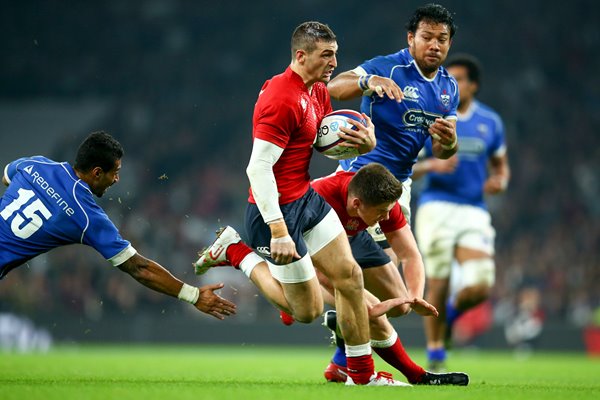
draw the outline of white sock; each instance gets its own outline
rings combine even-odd
[[[259,256],[255,253],[251,252],[243,258],[239,266],[241,270],[249,279],[253,270],[260,262],[264,262],[264,259]]]
[[[392,334],[388,339],[382,340],[377,340],[371,339],[370,343],[373,348],[388,348],[394,345],[396,341],[398,338],[397,332],[394,330]]]
[[[366,343],[364,344],[351,346],[346,344],[345,347],[345,352],[347,357],[356,357],[373,354],[372,353],[371,347],[370,343]]]

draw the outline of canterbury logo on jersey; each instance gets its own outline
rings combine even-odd
[[[403,90],[404,98],[404,100],[414,101],[418,101],[420,97],[418,93],[418,88],[410,86],[406,86]]]

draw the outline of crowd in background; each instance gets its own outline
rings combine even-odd
[[[223,294],[240,305],[239,322],[278,317],[278,313],[263,300],[238,270],[215,270],[198,279],[190,266],[198,251],[213,240],[215,229],[224,224],[242,227],[248,187],[245,171],[251,143],[251,118],[254,101],[264,80],[285,68],[290,58],[288,38],[296,24],[312,18],[328,23],[339,36],[338,71],[350,69],[365,59],[406,47],[404,22],[419,2],[374,1],[367,6],[351,1],[329,8],[314,0],[295,2],[230,2],[209,6],[200,2],[160,0],[128,2],[112,1],[92,3],[55,4],[44,2],[10,3],[0,17],[3,27],[2,102],[40,98],[73,99],[100,98],[111,104],[108,114],[90,130],[105,129],[114,135],[126,147],[121,180],[99,201],[127,239],[144,255],[156,260],[189,283],[227,282]],[[512,175],[507,193],[489,202],[497,235],[497,280],[492,305],[514,304],[523,288],[536,288],[541,293],[540,306],[547,318],[584,326],[600,301],[600,138],[595,131],[600,124],[600,82],[598,49],[600,45],[600,6],[579,0],[553,7],[543,2],[492,1],[480,2],[443,1],[444,6],[455,12],[459,29],[450,52],[468,52],[477,56],[485,67],[480,98],[504,116]],[[0,284],[0,310],[29,315],[56,313],[99,319],[111,313],[169,312],[182,304],[144,288],[114,268],[90,249],[76,245],[52,251],[11,272]],[[69,132],[69,121],[64,121],[65,132],[44,155],[54,159],[72,161],[78,144],[88,132]],[[336,165],[319,159],[313,175],[332,173]],[[10,146],[10,136],[2,131],[2,146]],[[356,104],[333,103],[335,107],[358,108]],[[361,23],[353,23],[359,9]]]

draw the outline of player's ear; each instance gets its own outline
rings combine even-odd
[[[95,178],[99,178],[103,173],[104,172],[102,168],[98,166],[99,167],[94,167],[92,170],[92,176]]]
[[[410,48],[411,47],[412,47],[414,40],[414,33],[410,31],[408,31],[407,34],[407,42]]]
[[[295,60],[296,62],[301,64],[305,62],[304,61],[306,57],[306,52],[303,50],[301,49],[297,49],[295,53]]]

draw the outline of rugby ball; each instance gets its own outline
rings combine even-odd
[[[338,160],[353,158],[359,155],[358,148],[353,148],[340,146],[345,140],[337,135],[341,132],[340,127],[345,127],[356,130],[354,126],[346,120],[350,119],[354,119],[366,125],[366,121],[359,112],[348,109],[341,109],[325,115],[320,124],[315,142],[313,146],[318,152],[331,159]]]

